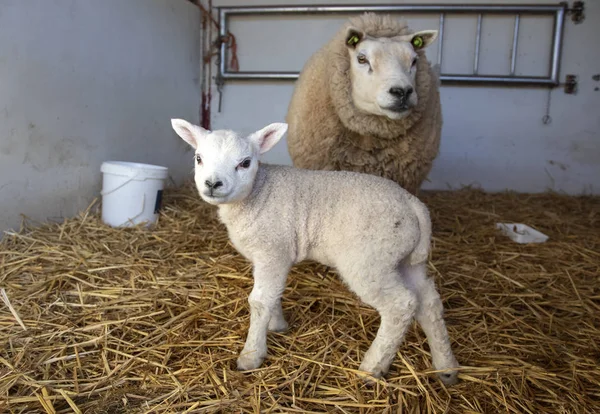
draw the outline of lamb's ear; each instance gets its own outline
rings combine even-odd
[[[358,43],[364,39],[365,35],[366,34],[362,31],[353,27],[349,27],[346,32],[345,41],[346,46],[349,48],[354,49]]]
[[[413,34],[410,40],[410,42],[415,50],[423,49],[427,47],[437,39],[438,34],[438,30],[423,30],[425,31],[420,31]]]
[[[268,151],[276,144],[277,144],[286,132],[288,128],[288,123],[273,123],[250,135],[248,139],[253,142],[257,145],[259,149],[259,153],[262,154]]]
[[[206,135],[210,134],[211,132],[199,126],[192,124],[185,120],[181,119],[171,119],[171,123],[173,128],[178,135],[195,149],[197,149],[198,143],[198,139]]]

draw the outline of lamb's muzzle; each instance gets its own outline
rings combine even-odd
[[[258,369],[267,355],[267,331],[285,331],[288,327],[281,308],[281,300],[290,267],[308,258],[337,269],[345,284],[367,304],[375,308],[381,316],[381,327],[358,368],[375,377],[382,377],[389,369],[413,317],[417,320],[427,336],[435,370],[448,370],[439,374],[441,380],[449,385],[456,381],[458,364],[453,354],[443,316],[443,306],[433,280],[427,277],[427,262],[430,250],[431,224],[428,209],[418,199],[390,180],[371,175],[348,172],[302,170],[283,166],[259,164],[258,156],[273,147],[287,131],[287,124],[274,123],[244,138],[231,131],[208,131],[182,120],[172,120],[176,132],[196,150],[195,179],[199,194],[205,201],[219,206],[219,215],[235,248],[253,264],[254,286],[249,296],[250,326],[245,344],[236,364],[240,370]],[[215,197],[212,190],[222,190],[222,195]],[[217,187],[216,178],[223,182]]]

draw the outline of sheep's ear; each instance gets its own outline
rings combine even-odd
[[[192,124],[185,120],[181,119],[171,119],[171,123],[173,128],[178,135],[195,149],[197,149],[198,143],[198,139],[210,134],[211,132],[199,126]]]
[[[286,132],[288,128],[287,123],[273,123],[271,124],[256,132],[255,132],[249,136],[249,140],[257,145],[259,149],[259,153],[262,154],[268,151],[276,144],[277,144]]]
[[[411,37],[410,42],[415,50],[424,49],[436,40],[438,35],[438,30],[425,30],[414,33]]]
[[[365,35],[366,34],[362,31],[353,27],[349,27],[346,32],[345,41],[345,43],[347,47],[352,49],[356,48],[357,44],[364,39]]]

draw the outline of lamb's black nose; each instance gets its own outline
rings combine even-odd
[[[221,181],[217,181],[214,183],[206,179],[205,184],[209,189],[216,189],[222,186],[223,184],[223,182]]]

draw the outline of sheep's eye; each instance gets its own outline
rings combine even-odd
[[[201,164],[202,163],[202,159],[200,155],[198,154],[196,154],[195,157],[197,164]]]
[[[367,58],[363,55],[362,54],[357,56],[357,60],[359,64],[363,64],[368,63],[368,62]]]
[[[418,59],[416,58],[414,58],[412,62],[412,67],[414,67],[417,63]]]
[[[239,167],[246,169],[250,167],[251,163],[251,159],[247,158],[249,159],[246,159],[239,164]]]

